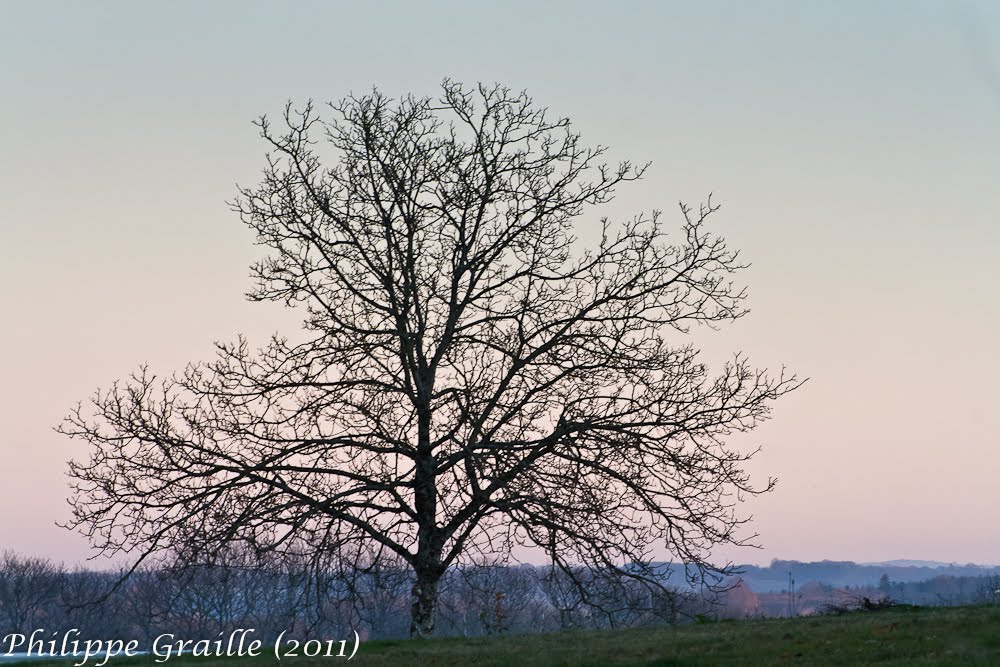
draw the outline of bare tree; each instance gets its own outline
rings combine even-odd
[[[112,593],[109,602],[116,605],[114,613],[118,618],[126,619],[129,626],[129,630],[120,636],[135,638],[146,644],[151,643],[163,627],[169,627],[174,588],[168,577],[168,573],[147,564],[132,572],[127,582]],[[120,580],[116,575],[108,586]],[[177,628],[171,628],[170,632],[176,632]],[[109,633],[104,636],[117,636]]]
[[[78,566],[62,575],[58,593],[57,614],[53,614],[45,620],[50,627],[73,628],[79,630],[83,635],[92,637],[105,636],[124,638],[132,636],[134,623],[139,620],[124,604],[124,596],[108,594],[118,579],[114,572],[102,572],[90,570]]]
[[[5,633],[23,633],[28,632],[44,623],[58,605],[59,594],[65,575],[63,566],[54,564],[46,559],[34,557],[25,557],[8,550],[0,554],[0,629]]]
[[[257,123],[270,151],[261,184],[241,190],[234,207],[269,254],[253,268],[258,284],[249,297],[305,308],[305,333],[295,343],[278,336],[256,351],[243,339],[218,345],[217,359],[160,380],[145,368],[75,409],[59,430],[92,444],[89,460],[71,462],[73,521],[102,551],[154,554],[180,540],[194,553],[241,542],[261,552],[308,549],[348,559],[375,551],[402,559],[413,572],[411,635],[432,634],[438,584],[447,567],[475,558],[496,559],[518,544],[539,547],[567,574],[581,564],[642,580],[655,545],[711,574],[708,553],[714,544],[738,542],[737,496],[767,491],[772,484],[752,485],[743,466],[752,454],[725,446],[726,436],[751,429],[768,414],[770,403],[799,384],[795,378],[756,370],[739,354],[712,375],[686,336],[693,325],[718,325],[743,316],[746,291],[730,281],[743,264],[721,237],[709,234],[705,222],[719,207],[709,202],[696,211],[682,205],[680,232],[668,236],[658,211],[616,224],[604,219],[590,223],[598,239],[588,248],[574,237],[574,223],[612,198],[616,186],[641,177],[645,167],[603,164],[604,147],[587,148],[565,118],[552,118],[526,95],[498,86],[470,89],[446,79],[440,99],[389,98],[377,91],[331,104],[325,121],[311,102],[300,111],[287,107],[280,130],[263,117]]]
[[[469,636],[538,631],[544,628],[543,620],[550,609],[534,568],[530,566],[513,567],[501,564],[482,563],[455,568],[449,571],[439,596],[439,629],[442,623],[455,634]]]
[[[382,638],[394,638],[406,635],[409,625],[406,621],[407,605],[407,592],[412,585],[412,578],[406,563],[394,555],[375,555],[366,566],[345,570],[345,577],[350,583],[351,595],[356,612],[368,631],[370,636]]]

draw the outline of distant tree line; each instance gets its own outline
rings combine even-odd
[[[767,567],[748,565],[740,566],[741,576],[756,592],[783,591],[787,586],[789,573],[799,582],[819,582],[840,588],[877,585],[883,574],[892,582],[924,582],[942,576],[978,578],[987,575],[1000,575],[1000,568],[969,564],[954,564],[938,563],[925,565],[884,563],[872,564],[857,563],[850,561],[833,561],[803,562],[791,560],[773,560]]]
[[[738,618],[768,618],[829,613],[837,610],[842,611],[874,609],[896,604],[931,606],[956,606],[974,604],[1000,604],[1000,575],[987,568],[981,574],[960,576],[940,574],[917,581],[894,581],[885,573],[878,579],[878,583],[838,586],[823,580],[810,580],[782,590],[768,590],[760,588],[760,583],[741,577],[737,584],[714,596],[710,614],[717,617]]]
[[[941,605],[952,606],[970,604],[993,604],[1000,603],[1000,577],[996,574],[978,576],[961,576],[941,575],[922,581],[910,581],[900,582],[888,580],[880,581],[879,590],[894,601],[908,604],[927,605]]]
[[[83,637],[137,640],[146,645],[163,632],[190,639],[211,639],[239,628],[254,628],[257,638],[272,639],[284,630],[289,637],[340,637],[356,629],[363,638],[395,638],[409,635],[412,573],[401,563],[393,567],[380,560],[356,569],[325,569],[290,557],[274,563],[251,562],[238,550],[230,550],[225,560],[197,565],[177,565],[183,560],[133,568],[131,573],[65,567],[47,559],[23,556],[7,550],[0,557],[0,638],[11,633],[28,634],[42,627],[47,633],[78,629]],[[439,626],[441,634],[465,636],[555,631],[563,629],[619,627],[681,622],[707,612],[712,604],[689,588],[664,595],[661,588],[644,587],[631,579],[610,577],[589,569],[567,572],[549,567],[486,565],[450,569],[442,581]]]
[[[78,629],[83,637],[136,640],[145,645],[164,632],[188,639],[210,638],[241,628],[253,628],[257,638],[267,641],[282,632],[296,637],[342,637],[357,629],[362,638],[397,638],[409,635],[412,574],[402,563],[388,565],[383,558],[349,567],[318,567],[305,559],[287,558],[271,563],[255,561],[245,552],[231,548],[222,559],[197,565],[183,564],[184,558],[131,568],[131,572],[68,568],[45,558],[23,556],[8,550],[0,554],[0,638],[12,633],[28,634],[41,627],[47,633]],[[475,636],[683,623],[707,617],[787,616],[785,593],[753,592],[750,582],[739,578],[713,592],[691,588],[682,570],[663,566],[661,583],[672,582],[669,596],[659,587],[642,586],[634,580],[582,568],[568,574],[557,568],[526,565],[484,565],[449,569],[442,582],[439,632],[446,635]],[[884,575],[877,585],[835,587],[827,583],[806,582],[796,590],[796,613],[815,613],[826,602],[841,602],[850,596],[926,605],[1000,603],[1000,576],[993,573],[981,576],[936,576],[920,582],[897,582]]]

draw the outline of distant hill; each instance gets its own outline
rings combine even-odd
[[[836,587],[876,586],[883,574],[892,582],[909,582],[922,581],[942,576],[963,577],[978,577],[990,575],[1000,575],[1000,567],[971,564],[961,565],[932,561],[900,560],[877,563],[857,563],[850,561],[834,561],[802,562],[791,560],[773,560],[768,567],[749,565],[738,566],[742,573],[739,577],[755,591],[764,592],[786,590],[788,586],[789,572],[798,585],[813,581]]]
[[[989,569],[994,569],[999,566],[993,565],[976,564],[968,563],[963,565],[953,562],[949,563],[937,561],[923,560],[898,559],[886,561],[859,563],[859,565],[885,567],[920,567],[931,568],[954,567],[973,567]]]

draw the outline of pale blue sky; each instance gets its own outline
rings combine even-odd
[[[750,259],[751,316],[730,330],[697,338],[710,356],[741,347],[763,366],[787,365],[812,381],[777,407],[773,420],[744,443],[765,445],[752,470],[781,479],[776,492],[749,505],[763,550],[719,554],[740,561],[765,562],[771,558],[880,560],[899,557],[1000,563],[999,409],[1000,242],[1000,5],[990,2],[720,2],[308,3],[24,2],[0,2],[0,464],[0,546],[74,561],[87,554],[84,541],[52,525],[66,518],[64,462],[79,449],[50,430],[74,403],[146,361],[162,372],[210,355],[212,341],[246,331],[258,340],[274,329],[298,326],[294,315],[243,300],[253,240],[226,207],[238,182],[252,184],[263,165],[263,147],[249,121],[292,100],[330,100],[377,85],[389,93],[433,94],[442,77],[500,82],[529,91],[539,103],[572,118],[588,142],[610,145],[613,157],[654,162],[644,181],[621,189],[611,215],[661,208],[674,217],[678,199],[696,204],[711,191],[723,206],[716,227]]]

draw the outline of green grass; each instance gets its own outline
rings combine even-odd
[[[540,667],[578,666],[595,667],[604,665],[664,667],[687,666],[829,665],[946,666],[1000,665],[1000,607],[953,607],[949,608],[905,608],[822,617],[736,621],[669,627],[511,636],[477,639],[446,638],[423,641],[374,641],[362,643],[355,658],[348,663],[342,658],[282,660],[298,667],[344,664],[385,667],[420,665],[447,667],[489,666]],[[206,667],[232,667],[236,662],[253,665],[274,664],[273,655],[250,659],[219,659],[175,658],[161,664]],[[151,664],[152,658],[113,661],[115,667]]]

